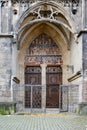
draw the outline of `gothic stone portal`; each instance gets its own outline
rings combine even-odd
[[[46,74],[46,82],[43,84],[46,84],[46,107],[49,108],[58,108],[59,106],[59,86],[62,82],[62,74],[61,63],[62,65],[61,53],[58,47],[54,41],[47,35],[46,34],[42,34],[36,38],[30,45],[28,49],[26,50],[25,61],[25,108],[31,108],[31,104],[32,106],[32,108],[41,108],[42,100],[43,90],[41,86],[43,86],[44,85],[40,82],[44,79],[41,78],[43,77],[42,74],[43,68],[40,67],[42,63],[43,64],[46,64],[47,68],[46,66],[45,76]],[[31,90],[31,86],[33,86],[32,91]],[[32,98],[31,100],[31,96],[32,94]],[[31,103],[32,100],[32,105]]]

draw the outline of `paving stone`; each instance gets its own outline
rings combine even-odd
[[[87,116],[83,116],[69,115],[62,115],[58,114],[60,115],[31,115],[21,116],[17,115],[7,116],[0,116],[0,130],[86,130],[87,124]]]

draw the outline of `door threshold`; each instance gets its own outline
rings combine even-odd
[[[48,114],[52,113],[50,114],[56,114],[60,113],[60,109],[58,108],[46,108],[46,113],[50,113]]]
[[[60,113],[60,109],[58,108],[48,108],[44,109],[40,108],[31,108],[33,109],[28,108],[30,109],[26,108],[24,110],[20,112],[20,111],[17,113],[23,114],[21,113],[27,114],[59,114]]]

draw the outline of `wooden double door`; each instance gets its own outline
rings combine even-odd
[[[41,108],[42,100],[42,96],[43,92],[42,91],[41,80],[42,76],[41,75],[41,71],[42,71],[40,66],[32,67],[27,66],[25,69],[25,108],[30,108],[32,104],[32,108]],[[59,108],[59,86],[62,82],[62,71],[60,66],[48,66],[46,69],[46,98],[45,96],[46,100],[46,108]]]

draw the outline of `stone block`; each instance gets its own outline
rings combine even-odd
[[[79,104],[79,114],[85,114],[83,115],[87,114],[87,102],[83,103],[85,102],[83,102]]]
[[[11,93],[9,89],[11,85],[11,81],[12,67],[11,68],[12,64],[12,48],[11,44],[12,44],[11,38],[7,37],[6,38],[4,37],[0,37],[0,86],[2,93],[0,93],[0,97],[1,95],[3,99],[6,98],[10,98],[11,97]]]

